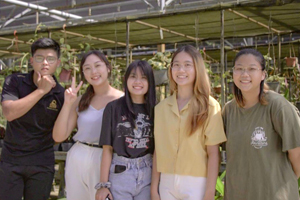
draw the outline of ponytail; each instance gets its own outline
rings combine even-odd
[[[81,112],[85,110],[89,107],[91,101],[94,96],[94,90],[92,85],[89,85],[87,88],[85,93],[83,94],[78,106],[78,112]]]

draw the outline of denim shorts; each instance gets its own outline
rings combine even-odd
[[[120,156],[114,153],[110,169],[109,180],[112,184],[110,190],[114,199],[117,200],[151,200],[150,193],[151,176],[152,168],[152,155],[148,154],[142,157],[132,159]]]

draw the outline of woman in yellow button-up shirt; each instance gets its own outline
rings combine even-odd
[[[158,104],[155,108],[155,120],[154,124],[155,144],[155,152],[153,162],[153,166],[151,190],[152,200],[177,200],[181,199],[196,200],[214,200],[216,180],[218,175],[219,159],[219,150],[218,145],[227,140],[224,132],[220,106],[218,102],[210,96],[210,84],[202,56],[193,46],[188,45],[180,48],[174,53],[169,71],[171,96]]]

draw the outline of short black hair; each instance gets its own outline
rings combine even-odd
[[[31,45],[31,53],[33,57],[34,55],[34,53],[39,49],[53,49],[57,54],[58,59],[60,56],[60,45],[54,40],[50,38],[41,38],[37,40]]]

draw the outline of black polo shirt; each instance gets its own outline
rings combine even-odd
[[[64,89],[57,81],[55,77],[54,78],[56,82],[56,87],[52,89],[49,93],[45,95],[24,115],[10,122],[7,122],[6,132],[2,149],[1,158],[2,161],[15,164],[26,165],[50,165],[54,164],[54,153],[53,146],[54,142],[52,138],[52,132],[55,121],[62,107],[64,100]],[[1,101],[10,100],[18,100],[28,95],[38,88],[33,81],[33,72],[26,74],[13,74],[7,77],[5,80],[1,97]]]

